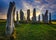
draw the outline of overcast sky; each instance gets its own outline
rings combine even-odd
[[[37,12],[39,11],[41,13],[45,13],[46,8],[48,11],[49,9],[49,14],[51,11],[52,15],[52,19],[56,19],[56,0],[0,0],[0,16],[2,14],[6,14],[9,6],[9,2],[11,1],[15,1],[16,6],[16,10],[18,10],[23,9],[24,13],[27,9],[30,9],[32,12],[33,8],[36,8]]]

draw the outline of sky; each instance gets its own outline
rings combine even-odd
[[[25,14],[26,17],[27,12],[26,14],[28,8],[29,10],[30,8],[31,14],[31,16],[32,18],[33,8],[36,8],[36,16],[37,16],[43,13],[44,14],[46,10],[50,11],[48,12],[52,14],[52,20],[56,20],[56,0],[0,0],[0,19],[4,18],[2,19],[6,18],[6,16],[8,9],[10,1],[15,1],[16,6],[16,10],[20,11],[18,10],[22,9]]]

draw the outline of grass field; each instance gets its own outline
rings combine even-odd
[[[18,24],[20,25],[15,25],[16,29],[16,33],[17,37],[16,35],[16,40],[56,40],[56,25],[52,24]],[[2,35],[3,36],[4,36],[4,32],[6,25],[6,23],[4,22],[0,22],[0,39]],[[5,36],[5,38],[6,38],[6,37]],[[5,40],[5,39],[4,38],[4,40]]]

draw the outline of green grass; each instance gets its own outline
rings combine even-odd
[[[5,28],[6,25],[5,22],[0,22],[0,36],[4,36]]]
[[[56,40],[56,26],[55,28],[56,25],[52,25],[44,24],[22,24],[16,27],[17,35],[17,40]]]
[[[56,40],[56,25],[50,24],[18,24],[20,25],[15,25],[16,29],[16,36],[17,34],[16,38],[17,36],[16,40]],[[0,26],[0,36],[4,34],[5,26],[6,28],[6,23],[2,23],[1,21]],[[2,31],[3,31],[3,32],[2,33]]]

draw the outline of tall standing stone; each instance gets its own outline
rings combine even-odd
[[[44,23],[48,23],[48,11],[47,9],[45,14],[46,15],[42,14],[43,20]]]
[[[34,22],[36,22],[36,9],[34,7],[33,11],[33,15],[32,20]]]
[[[40,22],[40,14],[38,17],[38,22]]]
[[[24,19],[24,14],[21,8],[20,13],[20,21],[23,21]]]
[[[44,22],[47,23],[48,23],[48,10],[46,10],[46,12],[44,16]]]
[[[19,23],[18,12],[19,11],[16,12],[17,15],[16,19],[17,17],[17,25]]]
[[[15,22],[15,16],[16,6],[13,11],[13,19]]]
[[[13,17],[13,12],[15,8],[15,2],[10,2],[8,11],[7,15],[7,19],[6,28],[6,36],[11,36],[13,34],[15,26],[14,24]]]
[[[49,23],[51,23],[51,13],[49,13]]]
[[[44,22],[44,15],[42,13],[42,22]]]
[[[27,21],[30,21],[30,9],[28,9],[27,12]]]

